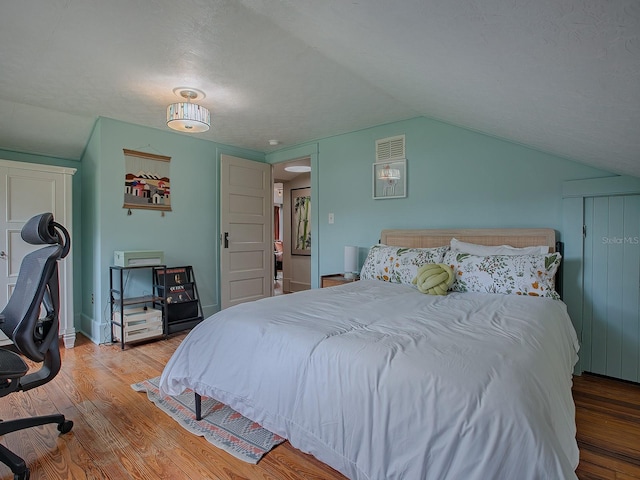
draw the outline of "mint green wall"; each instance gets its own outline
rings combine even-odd
[[[74,324],[77,329],[81,302],[80,294],[82,287],[82,256],[80,253],[82,249],[81,222],[81,186],[82,166],[81,162],[75,160],[24,153],[0,149],[0,159],[30,163],[49,165],[77,169],[76,173],[72,176],[72,221],[73,223],[72,242],[70,254],[72,257],[73,263],[74,307],[73,305],[74,319]]]
[[[356,245],[361,247],[361,263],[368,247],[377,242],[382,228],[508,227],[551,227],[562,233],[562,183],[566,180],[608,176],[612,174],[516,144],[422,117],[319,140],[311,145],[318,150],[317,168],[311,178],[316,178],[314,196],[318,209],[314,225],[319,252],[317,269],[318,275],[343,271],[343,246]],[[372,199],[372,165],[375,160],[375,140],[405,133],[408,177],[408,198],[377,200]],[[274,163],[293,157],[288,153],[297,149],[289,149],[267,155],[267,162]],[[329,212],[335,213],[335,224],[329,225],[327,219]]]
[[[92,262],[85,262],[81,330],[99,343],[109,339],[109,267],[113,262],[113,251],[118,250],[164,250],[166,265],[193,265],[205,317],[219,310],[219,270],[218,266],[219,228],[219,155],[223,153],[263,161],[264,154],[237,149],[191,136],[129,124],[101,117],[97,123],[82,161],[87,166],[83,178],[83,199],[87,206],[83,218],[83,237],[86,243],[83,252]],[[163,155],[171,157],[171,211],[162,216],[161,212],[135,209],[130,216],[123,207],[125,166],[123,148]],[[92,306],[90,297],[93,293],[95,298]]]
[[[312,219],[313,223],[312,286],[317,287],[319,275],[342,271],[344,245],[360,245],[362,257],[384,228],[498,227],[552,227],[562,234],[562,185],[564,181],[612,176],[609,173],[495,138],[425,118],[417,118],[311,142],[267,155],[267,162],[274,163],[309,156],[312,164]],[[219,310],[218,227],[219,157],[221,153],[263,161],[263,153],[234,148],[186,135],[101,118],[97,122],[81,162],[0,150],[3,159],[78,168],[73,180],[73,210],[74,308],[77,328],[98,343],[109,338],[109,271],[115,249],[163,249],[167,264],[190,264],[194,267],[206,316]],[[156,211],[134,210],[130,217],[123,207],[124,148],[171,156],[172,211],[162,216]],[[371,192],[372,170],[375,154],[375,140],[405,133],[408,176],[408,198],[373,201]],[[328,226],[327,217],[330,212],[335,213],[335,223]]]

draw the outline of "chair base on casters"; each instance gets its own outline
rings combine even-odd
[[[65,416],[61,414],[53,414],[51,415],[23,418],[5,421],[0,421],[0,435],[4,435],[8,433],[14,432],[28,428],[44,425],[56,422],[58,431],[62,434],[68,433],[73,428],[73,421],[65,419]],[[3,445],[0,445],[0,461],[9,467],[14,474],[14,480],[28,480],[30,476],[30,472],[24,460]]]

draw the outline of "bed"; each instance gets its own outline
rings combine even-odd
[[[560,479],[574,478],[578,460],[574,406],[571,394],[572,372],[577,359],[578,341],[563,302],[535,282],[536,289],[518,295],[501,293],[503,282],[484,291],[474,291],[474,283],[460,284],[468,291],[451,291],[447,296],[425,295],[406,282],[381,281],[369,273],[361,281],[241,304],[218,313],[196,326],[179,346],[162,373],[160,389],[175,396],[188,388],[204,396],[214,397],[352,479],[485,479],[489,478]],[[478,245],[548,246],[551,254],[529,255],[555,261],[555,231],[546,229],[489,230],[385,230],[380,238],[383,244],[402,248],[395,251],[419,255],[443,248],[443,265],[449,262],[459,275],[467,267],[455,264],[457,258],[466,263],[477,256],[450,250],[451,238]],[[523,263],[525,255],[518,254],[499,263],[496,272],[511,261]],[[527,266],[536,276],[543,267]]]

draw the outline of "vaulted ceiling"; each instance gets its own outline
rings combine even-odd
[[[0,19],[0,148],[79,159],[99,115],[165,130],[166,105],[178,101],[172,89],[186,85],[207,93],[201,103],[212,111],[212,128],[199,138],[267,152],[277,148],[412,117],[425,116],[499,137],[613,172],[640,176],[640,2],[634,0],[255,0],[24,0],[1,3]],[[281,141],[278,147],[268,145],[270,138]]]

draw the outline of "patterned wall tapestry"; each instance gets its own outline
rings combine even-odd
[[[170,180],[170,157],[131,150],[123,149],[125,159],[124,202],[123,208],[134,209],[147,209],[165,211],[171,211]]]

